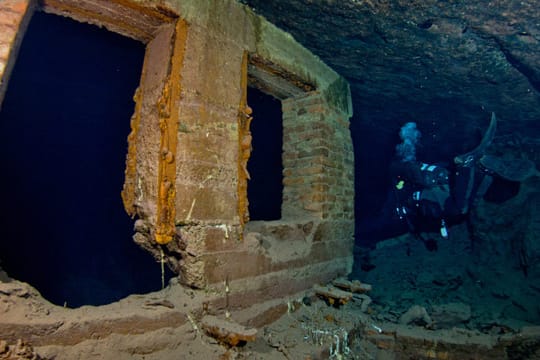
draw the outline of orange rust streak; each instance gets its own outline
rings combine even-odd
[[[159,161],[158,188],[158,201],[155,240],[160,244],[166,244],[174,238],[175,228],[176,206],[175,202],[176,194],[176,153],[178,138],[179,105],[181,94],[181,73],[183,65],[187,38],[188,24],[183,20],[178,20],[175,29],[175,35],[173,39],[173,53],[169,69],[170,73],[158,106],[160,117],[159,121],[161,133]]]
[[[135,103],[135,107],[130,124],[131,131],[128,137],[128,150],[126,158],[125,179],[123,188],[121,195],[126,212],[133,218],[136,214],[136,207],[135,209],[136,195],[137,169],[137,153],[138,133],[140,125],[143,97],[142,90],[146,81],[150,54],[147,50],[145,54],[140,81],[139,85],[133,97]]]
[[[247,98],[248,70],[248,53],[245,51],[243,55],[241,67],[241,78],[240,82],[241,96],[238,112],[238,143],[238,151],[239,155],[238,160],[238,183],[237,187],[238,197],[238,212],[241,226],[242,225],[249,221],[249,217],[247,191],[247,180],[249,176],[246,169],[251,150],[251,135],[250,130],[251,114],[246,114],[246,110],[248,109]]]
[[[144,65],[139,88],[136,91],[134,97],[135,105],[135,110],[130,123],[131,131],[128,137],[128,151],[126,159],[125,180],[123,189],[121,195],[126,212],[131,216],[134,217],[136,212],[135,207],[135,200],[136,198],[135,193],[136,189],[135,185],[137,180],[136,176],[137,154],[137,140],[140,121],[142,102],[142,98],[140,89],[143,87],[146,71]],[[147,58],[145,56],[145,63],[147,62]]]

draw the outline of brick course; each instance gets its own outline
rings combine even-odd
[[[320,93],[314,92],[303,98],[297,99],[293,98],[283,101],[284,148],[283,158],[284,172],[284,216],[294,216],[305,211],[315,216],[322,218],[342,217],[344,209],[352,209],[354,198],[353,151],[347,122],[342,121],[347,115],[331,107]]]

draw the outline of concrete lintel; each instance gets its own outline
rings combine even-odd
[[[57,15],[69,17],[78,21],[106,27],[109,30],[146,43],[153,39],[160,26],[165,23],[169,23],[179,16],[168,8],[163,7],[158,4],[150,4],[138,5],[136,2],[123,0],[94,0],[90,1],[86,0],[41,0],[40,4],[43,11]]]
[[[241,4],[234,0],[167,0],[165,4],[191,24],[205,28],[209,33],[221,36],[223,40],[243,46],[246,51],[260,59],[276,68],[282,69],[280,73],[294,75],[294,79],[290,76],[284,77],[285,81],[279,81],[279,77],[273,77],[275,90],[269,92],[273,95],[281,99],[297,94],[295,87],[300,83],[312,85],[329,99],[329,104],[350,117],[352,113],[352,105],[349,87],[345,80],[318,57],[300,44],[288,33],[280,29],[252,10],[247,6]],[[260,73],[262,67],[251,68],[252,84],[256,81],[261,86],[263,91],[268,90],[268,80],[266,72]],[[228,14],[225,22],[223,14]],[[288,80],[289,84],[284,85]]]

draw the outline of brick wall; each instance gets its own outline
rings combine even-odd
[[[10,73],[15,62],[16,55],[23,33],[28,21],[29,16],[27,16],[31,1],[29,0],[2,0],[0,3],[0,107],[7,88]]]
[[[291,218],[308,214],[324,219],[353,219],[354,183],[353,163],[354,157],[349,129],[348,115],[330,106],[321,93],[314,92],[302,97],[283,100],[283,119],[284,137],[283,141],[284,191],[282,212],[284,218]]]

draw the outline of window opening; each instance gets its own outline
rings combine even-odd
[[[253,110],[253,119],[251,123],[252,143],[252,152],[247,167],[251,178],[248,182],[248,192],[250,220],[277,220],[281,218],[281,208],[283,188],[283,172],[282,157],[283,133],[281,101],[252,87],[248,87],[248,104]]]
[[[36,12],[29,24],[13,71],[0,114],[0,153],[3,169],[0,182],[1,206],[0,225],[3,230],[0,246],[0,266],[11,277],[29,283],[38,289],[44,297],[53,303],[73,307],[111,303],[130,294],[153,291],[161,288],[161,269],[157,263],[132,241],[133,221],[125,212],[120,195],[123,185],[127,142],[134,105],[132,98],[139,81],[145,49],[144,44],[97,27],[54,15]]]

